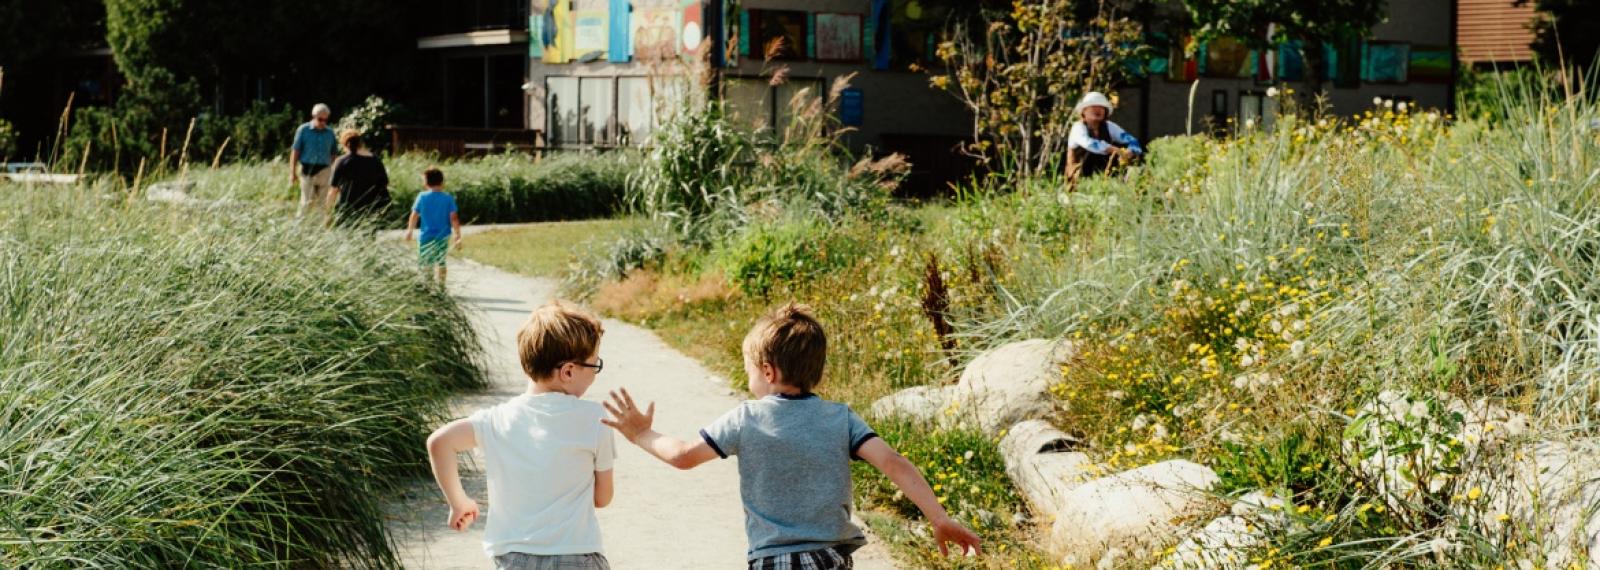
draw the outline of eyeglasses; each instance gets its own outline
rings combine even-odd
[[[598,374],[603,370],[604,364],[603,358],[597,358],[596,363],[594,364],[590,364],[583,362],[572,362],[572,364],[594,369],[596,374]]]

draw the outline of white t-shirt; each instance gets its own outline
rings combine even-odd
[[[478,445],[483,451],[488,482],[488,511],[483,545],[491,558],[513,552],[542,555],[602,553],[602,541],[593,501],[595,472],[612,470],[615,454],[612,429],[599,422],[605,412],[601,405],[561,393],[524,394],[496,406],[477,411],[469,417]]]

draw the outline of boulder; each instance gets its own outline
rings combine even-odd
[[[1244,496],[1232,506],[1230,514],[1214,520],[1176,546],[1173,552],[1156,568],[1188,570],[1235,570],[1254,566],[1250,561],[1250,552],[1266,543],[1263,528],[1270,525],[1283,524],[1287,519],[1283,512],[1287,505],[1285,501],[1257,490]]]
[[[1528,446],[1526,450],[1512,455],[1510,462],[1512,467],[1501,472],[1498,480],[1483,483],[1491,502],[1489,511],[1509,514],[1511,521],[1540,539],[1539,547],[1545,556],[1545,566],[1551,568],[1579,567],[1581,560],[1590,569],[1600,569],[1600,440],[1589,439],[1570,442],[1543,441]],[[1500,520],[1493,516],[1482,522],[1491,532],[1499,530]]]
[[[1147,556],[1176,542],[1185,523],[1202,516],[1219,505],[1209,492],[1219,479],[1210,468],[1185,460],[1172,460],[1138,468],[1087,482],[1069,491],[1062,499],[1050,534],[1049,549],[1070,567],[1107,564],[1118,565]]]
[[[1029,503],[1035,513],[1046,516],[1054,516],[1061,508],[1062,503],[1069,492],[1089,480],[1088,470],[1093,463],[1085,453],[1079,452],[1080,442],[1041,420],[1030,420],[1012,426],[1001,440],[999,448],[1005,462],[1007,473]]]
[[[1073,345],[1066,341],[1034,339],[1008,344],[983,353],[967,365],[957,385],[948,387],[920,387],[903,390],[875,402],[871,408],[875,414],[900,414],[919,419],[947,423],[957,420],[965,421],[992,434],[1021,421],[1044,417],[1053,411],[1049,388],[1061,379],[1060,367],[1073,356]]]
[[[952,394],[951,387],[920,386],[902,390],[878,400],[871,405],[871,413],[878,417],[898,415],[925,420],[931,420],[946,424],[952,416],[943,413],[950,405]]]

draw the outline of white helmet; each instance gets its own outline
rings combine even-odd
[[[1097,106],[1104,107],[1107,112],[1107,116],[1110,116],[1114,110],[1114,107],[1109,99],[1102,93],[1096,91],[1092,91],[1085,94],[1077,104],[1074,109],[1074,114],[1079,114],[1086,108],[1092,106]]]

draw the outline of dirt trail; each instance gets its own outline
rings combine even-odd
[[[675,470],[619,439],[616,472],[617,495],[612,505],[598,512],[607,556],[616,569],[744,568],[746,546],[735,462],[718,460],[690,471]],[[607,318],[601,352],[607,367],[585,398],[596,402],[609,390],[624,385],[641,401],[657,402],[656,430],[678,437],[688,437],[740,401],[740,397],[699,363],[666,345],[652,332]],[[524,392],[527,381],[516,361],[515,333],[531,310],[556,295],[557,285],[553,280],[519,276],[479,264],[451,260],[449,290],[475,310],[474,318],[484,345],[491,388],[483,393],[461,396],[451,405],[458,417]],[[389,507],[389,525],[397,540],[401,559],[408,568],[491,568],[481,545],[482,519],[465,533],[454,533],[444,527],[447,510],[431,481],[419,481]],[[857,568],[872,570],[895,568],[885,548],[875,542],[857,553]],[[469,468],[463,472],[466,488],[491,517],[482,474]]]

